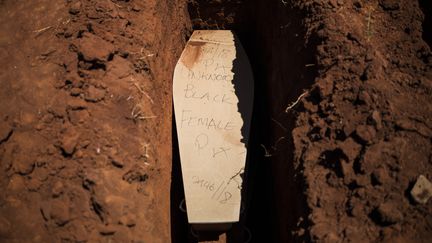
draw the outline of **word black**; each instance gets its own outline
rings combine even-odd
[[[227,94],[216,94],[209,92],[198,92],[193,84],[187,84],[185,89],[184,90],[184,97],[188,99],[195,99],[209,101],[217,103],[221,103],[232,104],[230,98]]]

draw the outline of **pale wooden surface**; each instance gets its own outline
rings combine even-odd
[[[244,170],[247,151],[246,146],[249,134],[253,95],[253,81],[252,72],[246,55],[240,44],[231,31],[223,30],[216,31],[195,31],[186,46],[175,68],[173,86],[174,106],[186,203],[189,223],[212,223],[237,222],[239,218],[241,199],[242,174]]]

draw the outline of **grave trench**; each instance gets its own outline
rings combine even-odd
[[[251,232],[251,242],[293,242],[301,239],[293,237],[291,233],[295,228],[300,217],[307,219],[307,211],[301,172],[294,171],[291,132],[294,126],[295,114],[284,112],[285,108],[307,89],[311,86],[317,74],[315,63],[315,55],[318,39],[313,36],[307,36],[306,12],[298,9],[288,1],[244,0],[240,1],[226,0],[198,0],[188,2],[186,17],[190,19],[193,30],[210,29],[232,29],[239,38],[249,58],[254,74],[255,94],[249,145],[246,177],[245,212],[241,217],[241,222],[228,232],[226,242],[244,242],[249,238],[246,228]],[[173,120],[173,162],[171,192],[171,230],[172,242],[198,242],[191,233],[186,214],[179,210],[179,205],[184,197],[175,125]],[[278,140],[277,149],[269,149]],[[271,155],[265,153],[263,144]],[[210,235],[206,240],[215,239]]]
[[[422,27],[423,27],[423,40],[428,44],[431,49],[432,47],[432,31],[426,31],[429,30],[432,28],[432,2],[430,1],[424,0],[420,0],[419,3],[420,7],[423,12],[424,16]]]

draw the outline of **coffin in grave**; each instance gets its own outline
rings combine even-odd
[[[177,131],[188,221],[192,224],[199,225],[232,223],[239,221],[241,202],[241,195],[246,158],[253,99],[253,77],[248,59],[239,41],[233,32],[228,30],[200,30],[193,33],[184,50],[175,68],[173,80],[173,92],[175,119]]]

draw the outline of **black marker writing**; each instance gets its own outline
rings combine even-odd
[[[225,204],[232,196],[233,195],[229,192],[224,192],[224,196],[222,200],[220,200],[221,205],[222,204]]]
[[[211,81],[230,81],[234,78],[233,77],[231,74],[229,74],[209,73],[201,71],[196,72],[192,70],[189,70],[188,73],[188,79],[194,81],[200,81],[204,80]]]
[[[228,202],[232,197],[232,193],[228,191],[227,190],[228,184],[224,181],[221,182],[216,190],[215,189],[215,183],[213,182],[200,177],[201,176],[192,176],[192,184],[194,184],[205,190],[205,191],[212,192],[211,200],[212,199],[217,201],[221,204],[224,204]]]
[[[217,94],[209,92],[198,92],[193,84],[188,83],[185,88],[184,91],[184,97],[187,99],[194,99],[207,101],[211,102],[218,103],[232,104],[230,96],[226,94]]]
[[[229,71],[229,67],[228,67],[224,65],[222,65],[218,63],[216,63],[216,67],[215,67],[214,71],[218,72],[219,71],[222,69],[222,70],[226,75],[227,71]]]
[[[207,59],[203,61],[203,62],[205,66],[206,71],[208,68],[214,64],[214,60],[212,59]]]
[[[181,129],[182,128],[186,126],[191,127],[203,127],[209,130],[211,129],[218,130],[231,130],[236,126],[230,121],[226,121],[219,119],[218,119],[211,117],[204,117],[192,116],[192,111],[190,110],[182,110],[180,125]]]
[[[214,158],[218,155],[223,153],[224,154],[227,159],[228,157],[227,151],[228,151],[231,149],[226,147],[224,148],[225,147],[220,147],[216,149],[214,147],[213,150],[213,158]]]
[[[202,150],[204,148],[208,145],[208,136],[206,134],[202,133],[198,135],[195,140],[195,146],[197,147],[198,151]]]

